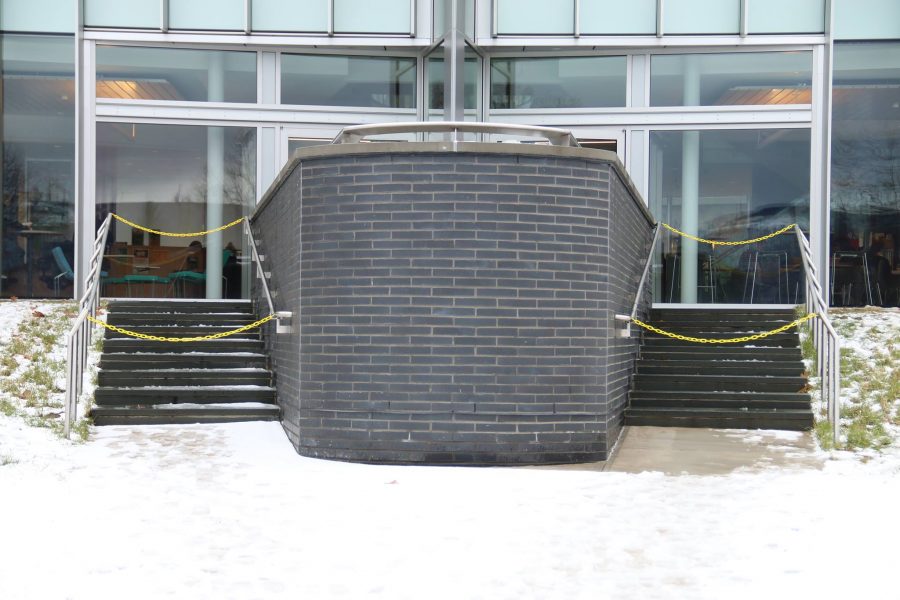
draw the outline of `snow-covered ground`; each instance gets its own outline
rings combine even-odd
[[[87,443],[66,442],[48,430],[30,427],[20,417],[0,417],[0,600],[212,598],[487,599],[710,598],[900,598],[894,547],[900,536],[900,456],[893,452],[860,455],[806,450],[812,459],[792,468],[758,466],[713,476],[586,471],[563,468],[442,468],[357,465],[298,457],[276,422],[204,426],[96,427]],[[765,436],[752,432],[739,434],[746,444],[760,443]],[[782,433],[775,437],[787,444],[799,434]]]
[[[708,477],[521,468],[437,468],[354,465],[298,457],[276,423],[206,426],[101,427],[89,443],[69,446],[47,432],[4,417],[0,422],[0,454],[15,462],[0,468],[0,599],[310,598],[587,599],[608,598],[782,598],[897,597],[895,547],[900,531],[896,505],[900,496],[900,473],[896,462],[827,461],[823,470],[769,469]]]

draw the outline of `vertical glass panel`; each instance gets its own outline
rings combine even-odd
[[[23,297],[72,296],[74,279],[74,135],[75,131],[74,44],[72,37],[32,36],[8,34],[0,36],[0,69],[2,76],[0,147],[2,151],[2,217],[0,231],[0,295]]]
[[[740,24],[741,0],[666,0],[663,16],[663,30],[665,34],[735,34],[739,32]]]
[[[412,58],[285,54],[282,59],[281,103],[286,104],[396,108],[416,108],[416,59]]]
[[[173,29],[206,30],[244,30],[244,0],[169,0],[169,26]]]
[[[447,0],[434,0],[433,4],[434,8],[434,29],[433,34],[436,39],[446,33],[446,28],[445,19],[446,21],[445,10]],[[465,35],[474,40],[475,36],[475,11],[474,0],[465,0]]]
[[[811,103],[811,82],[812,56],[810,52],[767,52],[679,55],[654,55],[651,59],[651,106],[694,106],[804,104]]]
[[[656,20],[657,0],[632,0],[625,2],[618,0],[581,0],[581,33],[589,35],[594,34],[656,34]]]
[[[431,110],[443,111],[444,106],[444,87],[445,77],[444,60],[442,56],[429,58],[427,65],[427,77],[428,85],[427,89],[428,101],[427,107]],[[464,106],[466,110],[476,110],[478,105],[479,58],[475,57],[467,57],[465,61],[464,72],[465,79],[464,84]]]
[[[84,13],[85,25],[89,27],[142,28],[159,29],[161,25],[161,5],[160,0],[130,0],[126,2],[119,0],[85,0],[84,7]]]
[[[574,0],[557,0],[550,2],[543,0],[494,0],[498,2],[497,13],[498,18],[497,29],[498,33],[502,35],[522,35],[545,34],[570,35],[574,33]]]
[[[112,46],[98,46],[96,52],[97,98],[106,98],[175,101],[202,101],[254,103],[257,99],[257,53],[251,52]]]
[[[533,58],[496,58],[491,60],[491,109],[541,108],[609,107],[624,106],[626,97],[626,59],[623,55],[597,57]]]
[[[856,44],[836,44],[834,54],[832,130],[831,237],[832,284],[831,301],[833,305],[869,305],[900,306],[900,42]]]
[[[96,194],[98,224],[110,211],[153,229],[177,232],[206,230],[234,220],[251,212],[256,200],[256,127],[157,125],[129,123],[97,123]],[[240,257],[246,248],[241,227],[232,227],[219,234],[196,239],[153,236],[114,221],[105,253],[104,269],[108,274],[104,287],[107,296],[150,296],[207,297],[207,279],[214,277],[221,283],[222,297],[247,298]]]
[[[76,25],[76,3],[71,0],[1,0],[0,5],[0,30],[7,31],[61,33],[71,33],[75,31]]]
[[[334,0],[334,28],[336,33],[360,33],[409,34],[411,30],[411,5],[409,0]]]
[[[651,131],[650,174],[650,204],[652,212],[659,220],[688,233],[719,241],[745,240],[761,236],[796,222],[807,231],[809,219],[810,130],[806,129],[757,130]],[[752,245],[711,247],[666,232],[660,239],[660,264],[655,285],[657,302],[773,303],[793,304],[803,299],[799,250],[794,235],[783,235]]]
[[[900,3],[895,0],[832,0],[834,4],[834,34],[836,39],[888,39],[900,37]]]
[[[748,33],[820,33],[824,32],[825,8],[825,0],[752,0],[749,5],[748,28]]]
[[[328,0],[307,0],[301,3],[294,0],[252,0],[252,29],[256,31],[303,32],[326,32],[328,28],[328,16],[329,4]]]

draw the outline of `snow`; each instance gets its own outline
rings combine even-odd
[[[237,598],[422,598],[549,599],[644,598],[873,597],[895,587],[893,546],[900,527],[894,516],[900,491],[898,463],[827,461],[823,469],[738,471],[726,476],[673,476],[541,468],[449,468],[358,465],[304,458],[296,454],[277,423],[188,426],[103,427],[88,444],[71,445],[13,419],[0,418],[0,455],[20,461],[0,468],[0,599]]]
[[[900,496],[900,453],[827,453],[802,447],[803,433],[727,430],[727,437],[749,449],[764,443],[797,460],[790,468],[765,461],[716,475],[612,472],[598,468],[453,468],[363,465],[303,458],[294,451],[278,423],[94,427],[87,443],[66,442],[45,429],[27,427],[22,419],[0,416],[0,600],[215,599],[547,599],[653,598],[694,599],[889,597],[897,589],[895,545],[900,533],[896,502]],[[0,304],[0,344],[31,305]]]

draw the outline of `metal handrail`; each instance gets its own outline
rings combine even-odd
[[[276,311],[274,305],[268,283],[268,273],[263,269],[262,258],[260,254],[248,220],[244,219],[244,225],[245,231],[248,237],[252,260],[257,270],[258,277],[262,283],[262,287],[267,304],[269,309],[269,313],[275,315],[276,325],[276,333],[291,333],[290,326],[283,323],[283,320],[290,319],[293,314],[289,311]]]
[[[350,126],[343,128],[333,140],[331,144],[358,143],[368,136],[389,134],[431,132],[456,134],[460,132],[502,135],[517,135],[533,137],[541,137],[547,140],[553,145],[565,147],[580,147],[577,138],[568,130],[550,127],[497,123],[450,121],[434,121],[432,122],[407,122]]]
[[[630,315],[615,314],[617,320],[626,322],[625,329],[619,334],[623,337],[631,337],[631,322],[636,318],[645,284],[646,284],[654,256],[655,247],[659,238],[660,230],[660,226],[658,223],[655,227],[649,251],[635,297],[632,310]]]
[[[817,275],[809,242],[799,226],[795,225],[795,231],[804,267],[806,282],[806,313],[816,312],[819,318],[811,322],[810,333],[816,353],[818,375],[820,379],[821,400],[827,405],[827,417],[832,428],[833,442],[836,446],[840,437],[840,359],[841,347],[840,340],[828,316],[828,306],[823,297],[823,289]]]
[[[72,423],[77,415],[77,403],[83,389],[83,377],[93,333],[93,328],[86,317],[96,317],[100,299],[100,283],[102,258],[113,215],[108,214],[98,229],[94,242],[87,275],[85,279],[85,290],[79,302],[79,313],[73,325],[66,335],[67,377],[64,405],[64,437],[69,438]]]

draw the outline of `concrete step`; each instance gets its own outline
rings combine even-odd
[[[117,325],[127,330],[144,334],[165,337],[199,337],[232,331],[241,327],[246,324],[231,324],[227,325],[170,325],[166,326],[152,325]],[[105,339],[112,339],[126,337],[133,337],[126,334],[110,330],[105,330]],[[260,334],[258,328],[235,334],[243,338],[257,338]]]
[[[99,385],[111,387],[120,386],[212,386],[253,385],[268,386],[271,382],[271,377],[269,371],[263,368],[210,368],[200,369],[178,368],[180,369],[132,370],[117,370],[101,369],[98,374]]]
[[[794,410],[810,410],[810,397],[805,394],[782,394],[785,398],[767,394],[746,394],[742,397],[736,397],[731,394],[707,393],[701,396],[694,393],[678,393],[673,391],[665,397],[656,396],[648,393],[631,398],[630,407],[638,408],[724,408],[737,410],[755,408],[789,409]]]
[[[802,360],[800,347],[754,346],[736,344],[730,345],[694,344],[685,347],[642,346],[640,352],[641,359],[652,360],[680,360],[698,361],[713,360],[718,361],[761,360],[786,362]]]
[[[201,313],[205,314],[225,312],[234,312],[250,314],[254,311],[251,300],[247,300],[165,299],[111,299],[108,303],[109,312],[168,313],[180,313],[184,314]]]
[[[161,326],[172,325],[187,326],[210,325],[232,326],[236,327],[254,322],[256,319],[254,315],[229,312],[215,313],[144,313],[122,312],[109,312],[107,316],[107,322],[112,325],[127,327],[138,326]]]
[[[781,361],[744,361],[690,360],[686,361],[678,360],[661,360],[641,359],[637,365],[637,374],[673,375],[705,375],[748,376],[764,376],[768,375],[785,376],[802,376],[805,370],[803,364],[798,361],[788,363]]]
[[[275,403],[275,390],[268,386],[246,385],[235,385],[233,386],[156,386],[152,387],[134,386],[98,387],[95,391],[95,405],[100,406],[148,406],[160,404],[226,404],[252,402]]]
[[[268,362],[267,357],[261,353],[229,353],[197,352],[190,351],[186,352],[175,352],[103,353],[99,365],[101,370],[129,370],[133,372],[139,372],[150,369],[235,368],[246,367],[265,368]]]
[[[238,404],[225,405],[215,404],[200,405],[194,404],[162,404],[144,408],[96,407],[91,410],[91,415],[96,425],[132,425],[157,424],[224,423],[250,421],[274,421],[280,419],[280,408],[271,404],[249,402]]]
[[[634,377],[633,391],[668,390],[701,391],[763,391],[786,392],[800,392],[807,384],[806,378],[801,376],[754,376],[740,375],[648,374],[639,373]]]
[[[137,352],[150,353],[156,352],[161,353],[183,352],[226,353],[244,352],[261,353],[264,348],[262,340],[258,336],[254,338],[231,336],[224,338],[213,340],[194,342],[159,342],[127,337],[106,339],[104,343],[104,352],[117,353]]]
[[[799,347],[799,338],[796,333],[785,332],[787,333],[776,334],[765,338],[743,342],[732,342],[720,345],[724,346],[747,347],[745,346],[779,347],[786,348]],[[654,333],[644,333],[644,348],[683,348],[698,345],[706,345],[701,343],[685,341],[667,337]],[[743,336],[744,334],[733,335],[729,333],[718,332],[699,335],[694,335],[690,332],[684,332],[673,328],[670,333],[713,339],[724,339]],[[708,344],[718,346],[721,344]]]
[[[813,427],[813,416],[811,410],[747,409],[749,410],[714,408],[639,408],[629,407],[625,413],[625,424],[633,426],[664,426],[756,429],[807,430]]]

